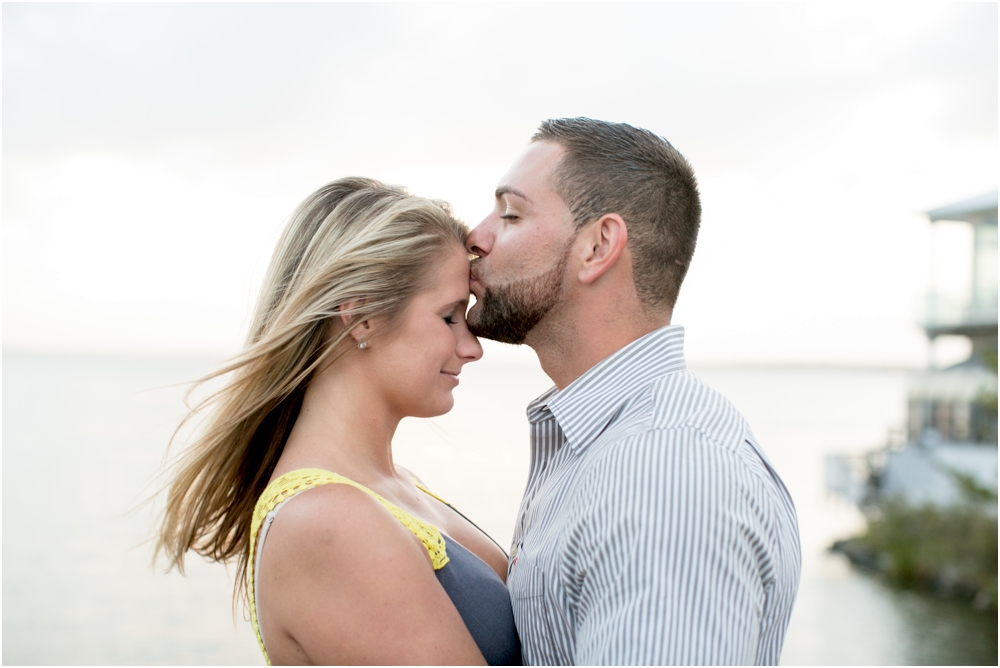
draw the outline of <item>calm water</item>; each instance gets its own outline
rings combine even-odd
[[[56,357],[3,354],[3,663],[12,664],[262,664],[249,624],[231,613],[231,583],[224,568],[192,558],[186,578],[151,567],[152,509],[135,507],[148,495],[170,434],[183,413],[180,388],[163,386],[192,379],[210,368],[211,361]],[[902,423],[907,375],[901,372],[834,370],[696,369],[708,383],[729,396],[745,415],[797,501],[803,544],[803,577],[783,656],[784,664],[997,664],[997,618],[927,596],[889,589],[823,552],[831,540],[858,529],[862,523],[855,509],[826,496],[823,486],[823,455],[829,452],[860,452],[883,441],[888,429]],[[528,463],[525,403],[549,386],[536,364],[490,359],[465,369],[454,412],[433,420],[404,422],[396,438],[398,461],[416,470],[436,491],[462,509],[503,544],[509,541]]]

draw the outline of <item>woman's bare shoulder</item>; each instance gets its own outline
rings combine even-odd
[[[405,529],[374,496],[349,484],[330,483],[318,486],[300,493],[286,501],[269,530],[268,539],[269,546],[273,535],[281,542],[287,540],[295,544],[296,550],[309,549],[311,545],[333,543],[338,546],[338,550],[349,550],[401,536],[405,538],[408,532],[400,533],[397,529]],[[323,550],[329,550],[329,544]]]
[[[439,662],[479,663],[482,659],[460,617],[436,578],[426,547],[375,498],[348,484],[327,484],[302,493],[288,501],[270,527],[261,565],[261,601],[274,629],[293,639],[313,663],[378,664]],[[283,657],[271,656],[278,663]]]

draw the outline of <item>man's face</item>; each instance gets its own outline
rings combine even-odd
[[[470,287],[477,300],[467,315],[469,328],[475,335],[513,344],[523,343],[527,335],[553,308],[561,299],[571,243],[575,237],[575,229],[570,212],[561,198],[552,188],[551,175],[566,151],[561,146],[550,142],[534,142],[524,150],[497,187],[495,208],[471,233],[466,244],[468,251],[480,257],[472,261]]]

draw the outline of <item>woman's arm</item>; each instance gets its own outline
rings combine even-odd
[[[301,493],[287,503],[269,529],[261,561],[258,608],[262,634],[272,663],[355,664],[485,664],[484,659],[449,597],[437,581],[425,546],[375,499],[350,485],[329,484]]]

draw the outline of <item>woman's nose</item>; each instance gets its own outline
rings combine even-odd
[[[456,352],[458,356],[464,363],[473,362],[481,359],[483,352],[483,348],[477,337],[466,329],[460,336]]]

